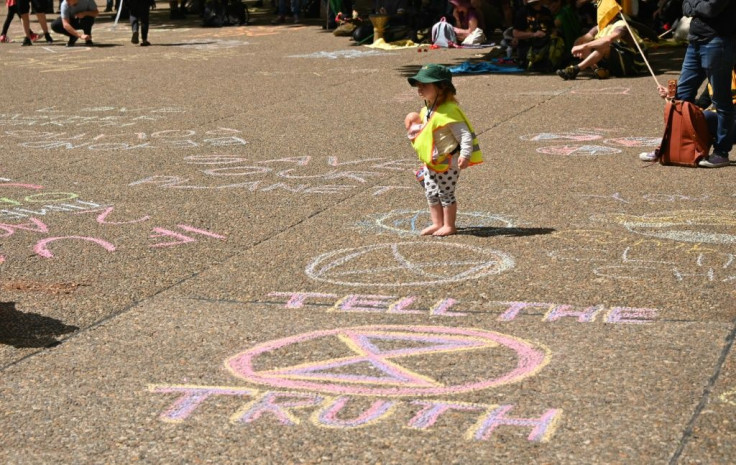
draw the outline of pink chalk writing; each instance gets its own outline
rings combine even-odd
[[[325,307],[332,312],[353,312],[399,314],[427,314],[432,316],[455,317],[466,316],[471,309],[465,308],[463,312],[449,310],[460,306],[461,302],[452,298],[441,299],[424,310],[415,305],[421,296],[400,296],[350,294],[342,297],[336,294],[301,292],[269,292],[268,297],[285,298],[284,309],[298,309],[315,306]],[[603,315],[602,322],[612,324],[635,324],[650,323],[658,319],[658,310],[649,308],[632,308],[623,306],[607,307],[600,305],[581,307],[569,304],[530,302],[487,301],[483,303],[483,307],[500,307],[500,314],[496,320],[504,322],[513,321],[525,314],[536,315],[542,313],[542,322],[573,321],[581,323],[593,323],[598,315]]]
[[[317,427],[346,430],[362,427],[370,427],[392,418],[406,419],[408,428],[426,431],[431,431],[441,417],[450,411],[461,412],[475,417],[475,423],[461,436],[467,441],[488,441],[499,428],[518,428],[525,432],[531,430],[526,439],[533,442],[545,442],[551,439],[556,430],[563,412],[559,409],[547,409],[539,418],[515,418],[508,415],[515,405],[475,404],[441,400],[373,400],[364,408],[350,410],[354,412],[350,418],[346,418],[343,412],[350,403],[365,404],[364,399],[348,396],[333,398],[310,392],[272,391],[261,392],[251,389],[239,387],[156,385],[150,385],[147,391],[159,394],[179,394],[178,398],[158,416],[162,421],[180,423],[188,419],[212,397],[224,396],[237,400],[241,398],[246,403],[230,416],[230,423],[243,426],[257,422],[266,422],[287,427],[301,425],[308,416],[311,420],[311,424]],[[448,421],[457,421],[456,417],[447,416]]]
[[[555,409],[548,409],[540,418],[513,418],[506,415],[509,411],[513,409],[514,405],[503,405],[493,409],[483,418],[478,423],[474,428],[473,438],[477,440],[482,440],[487,439],[499,426],[523,426],[532,427],[532,430],[528,437],[528,441],[539,442],[543,442],[547,441],[554,430],[557,422],[561,414],[561,410]]]
[[[168,247],[192,242],[196,242],[196,239],[167,229],[157,227],[153,229],[155,234],[150,235],[151,238],[166,237],[172,237],[178,240],[176,241],[161,243],[151,245],[151,247]],[[211,237],[222,240],[226,240],[226,237],[190,226],[179,224],[178,227],[186,231]]]
[[[34,252],[38,255],[44,258],[53,258],[54,256],[52,252],[47,248],[47,244],[60,240],[65,240],[70,239],[87,241],[95,243],[110,252],[117,250],[114,245],[104,240],[90,237],[76,236],[63,236],[61,237],[51,237],[38,241],[34,248]]]

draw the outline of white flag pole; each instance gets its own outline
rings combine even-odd
[[[658,81],[647,59],[636,38],[637,37],[632,30],[625,18],[625,16],[622,12],[621,17],[626,27],[629,32],[631,37],[643,59],[649,70],[658,87],[662,86]]]
[[[124,0],[120,0],[120,4],[118,8],[118,10],[114,24],[113,30],[114,29],[117,27],[121,14]]]

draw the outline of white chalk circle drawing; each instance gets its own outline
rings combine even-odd
[[[327,51],[317,52],[309,54],[299,55],[289,55],[288,58],[315,58],[320,59],[324,58],[329,59],[341,59],[339,58],[350,59],[374,56],[378,56],[395,55],[395,53],[371,50],[372,51],[352,50],[338,50],[329,52]]]
[[[427,210],[396,210],[386,213],[375,215],[369,225],[385,230],[404,235],[408,234],[415,235],[427,226],[431,225],[431,219]],[[495,214],[478,212],[458,212],[457,217],[457,226],[460,228],[485,228],[492,232],[495,227],[500,231],[506,229],[515,227],[512,220]]]
[[[619,138],[606,139],[602,142],[606,144],[627,147],[658,147],[661,142],[661,138],[657,137],[656,138],[648,137],[623,137]]]
[[[578,132],[567,132],[565,133],[541,133],[524,135],[520,136],[521,140],[537,142],[542,141],[548,142],[551,141],[569,141],[582,142],[598,140],[602,138],[601,134]]]
[[[225,363],[228,370],[235,376],[254,383],[293,390],[305,390],[347,395],[378,396],[403,396],[444,395],[476,391],[516,382],[535,374],[549,362],[549,350],[533,343],[503,334],[480,329],[430,326],[377,325],[316,331],[265,342],[229,358]],[[468,365],[481,369],[477,372],[471,369],[470,374],[463,371]]]
[[[610,214],[595,215],[590,218],[595,221],[619,224],[629,231],[640,235],[689,243],[728,244],[736,244],[736,211],[692,210],[664,212],[648,215]]]
[[[594,145],[563,145],[561,146],[550,146],[537,148],[536,151],[539,153],[553,155],[576,156],[588,156],[614,154],[621,153],[621,150],[613,147]]]
[[[507,254],[494,250],[460,244],[429,240],[431,241],[380,244],[332,251],[318,256],[305,270],[306,275],[314,280],[349,286],[395,287],[408,286],[420,286],[472,280],[499,274],[512,268],[516,262]]]

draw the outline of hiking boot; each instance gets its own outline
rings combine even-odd
[[[73,47],[78,39],[77,37],[69,37],[66,47]]]
[[[22,43],[22,46],[31,46],[32,44],[31,38],[25,37]]]
[[[565,80],[574,80],[578,74],[580,70],[577,65],[570,65],[563,69],[558,69],[556,72],[558,76]]]
[[[10,43],[11,41],[12,40],[5,35],[0,35],[0,43]]]
[[[610,71],[604,68],[597,68],[593,70],[593,77],[596,79],[602,80],[607,79],[610,77]]]
[[[708,168],[718,168],[722,167],[729,166],[730,162],[727,156],[723,156],[714,152],[708,157],[703,159],[698,162],[698,166]]]
[[[131,42],[133,44],[138,44],[139,42],[139,33],[138,31],[134,31],[132,35]]]
[[[657,161],[658,157],[656,151],[652,151],[650,152],[644,152],[639,154],[639,159],[643,161],[652,162]]]

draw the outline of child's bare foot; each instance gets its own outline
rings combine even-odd
[[[457,231],[456,228],[447,226],[443,226],[437,230],[431,235],[436,236],[447,236],[451,235],[456,234]]]
[[[434,225],[434,224],[426,228],[421,231],[420,235],[424,236],[427,235],[434,235],[437,231],[441,229],[443,227],[440,225]]]

